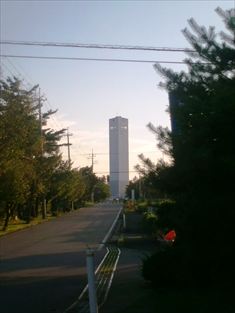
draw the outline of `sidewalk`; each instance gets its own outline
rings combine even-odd
[[[121,248],[121,254],[106,303],[100,308],[99,313],[154,313],[158,312],[165,313],[235,313],[234,298],[234,288],[213,287],[200,286],[200,288],[181,288],[177,289],[171,288],[164,288],[156,290],[150,287],[148,283],[142,278],[141,271],[142,259],[144,255],[155,250],[156,244],[150,242],[138,233],[137,229],[128,229],[125,233],[126,237]],[[135,223],[131,223],[133,226]]]
[[[142,259],[143,259],[145,255],[154,249],[154,244],[143,238],[142,234],[136,232],[139,227],[129,227],[125,233],[125,237],[124,244],[120,247],[121,251],[120,257],[108,297],[106,302],[100,310],[100,313],[155,313],[155,309],[153,291],[142,277],[141,272]],[[127,221],[127,225],[131,223],[131,225],[137,224],[137,220],[134,221],[129,218]]]

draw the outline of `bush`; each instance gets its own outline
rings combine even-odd
[[[124,202],[123,205],[124,210],[127,212],[129,211],[130,212],[136,211],[136,202],[131,200],[128,200]]]
[[[200,286],[204,283],[204,273],[197,273],[193,270],[197,267],[190,252],[183,249],[183,247],[180,247],[174,244],[173,246],[167,245],[162,246],[158,251],[151,255],[146,257],[143,261],[142,266],[142,274],[144,278],[152,283],[154,287],[159,288],[180,288]]]
[[[157,210],[158,220],[158,226],[161,228],[173,229],[177,229],[178,224],[181,218],[181,209],[177,206],[176,202],[169,200],[165,200],[160,202]]]
[[[143,215],[142,223],[144,232],[148,234],[153,236],[157,234],[158,230],[157,223],[158,219],[157,215],[152,212],[145,212]]]
[[[227,286],[234,284],[235,274],[233,253],[230,247],[223,247],[221,252],[218,248],[217,250],[209,245],[196,249],[187,245],[179,245],[176,243],[171,246],[163,245],[158,251],[151,255],[144,257],[142,264],[142,274],[144,278],[152,283],[157,288],[185,287],[220,286],[222,285]],[[230,254],[230,258],[222,257],[223,252],[226,256]]]
[[[179,270],[177,262],[177,258],[175,258],[174,251],[171,247],[165,247],[151,255],[146,257],[143,261],[142,266],[142,274],[144,278],[152,283],[155,287],[162,288],[176,285],[176,274]]]
[[[148,203],[146,202],[141,202],[137,204],[137,211],[141,213],[142,213],[146,212],[148,207]]]

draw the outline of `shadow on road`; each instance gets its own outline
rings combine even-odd
[[[36,255],[18,257],[4,260],[0,265],[1,271],[0,277],[1,281],[0,289],[1,299],[1,312],[8,313],[49,313],[54,312],[59,313],[74,302],[86,284],[86,258],[85,251],[81,252],[53,253],[52,254]],[[98,265],[106,251],[103,250],[96,254],[95,263]]]

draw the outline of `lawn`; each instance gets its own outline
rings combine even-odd
[[[40,217],[35,218],[29,223],[24,222],[26,221],[20,220],[10,220],[8,227],[6,231],[2,231],[3,226],[4,224],[4,222],[1,218],[0,223],[0,237],[13,232],[27,228],[41,223],[47,221],[54,219],[56,217],[49,216],[45,219],[43,219]]]

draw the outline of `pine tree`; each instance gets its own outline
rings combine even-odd
[[[172,274],[172,279],[180,280],[178,272],[184,279],[203,282],[216,282],[235,277],[233,252],[234,248],[233,229],[235,222],[234,200],[235,154],[235,134],[234,130],[235,120],[235,33],[234,10],[224,11],[218,8],[217,12],[223,19],[229,34],[221,32],[219,41],[213,27],[206,28],[197,24],[193,19],[188,20],[192,33],[186,27],[182,32],[195,51],[194,53],[188,52],[189,56],[185,61],[188,66],[188,71],[175,72],[155,64],[155,68],[165,79],[164,85],[170,95],[171,102],[170,111],[173,127],[171,132],[159,128],[154,130],[162,147],[170,153],[172,160],[171,166],[164,166],[158,173],[158,180],[155,186],[163,189],[177,203],[171,213],[177,235],[177,240],[170,254],[166,254],[166,258],[173,253],[177,265]],[[158,219],[161,223],[161,214]]]
[[[45,129],[47,119],[55,112],[49,111],[43,114],[42,121],[44,128],[41,132],[41,122],[39,118],[39,102],[35,95],[36,86],[29,90],[23,89],[20,81],[15,77],[9,78],[5,81],[0,81],[0,208],[4,208],[6,218],[4,228],[6,230],[10,216],[17,214],[28,222],[38,214],[38,208],[42,200],[42,196],[46,194],[49,187],[49,183],[51,175],[61,162],[61,156],[58,143],[62,136],[65,130],[55,131],[51,129]]]

